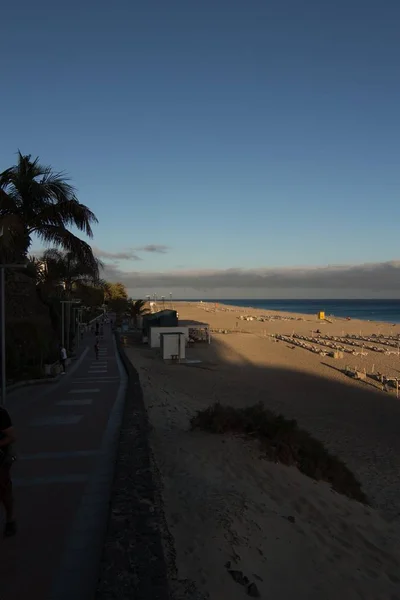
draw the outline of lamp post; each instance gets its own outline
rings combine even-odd
[[[63,300],[61,301],[62,313],[62,329],[61,336],[62,346],[65,347],[65,305],[78,304],[82,301],[80,300]],[[69,335],[69,330],[68,333]]]
[[[81,322],[81,318],[82,308],[78,307],[73,307],[72,310],[73,314],[74,328],[74,333],[76,345],[78,349],[80,344]]]
[[[5,407],[6,393],[6,350],[5,311],[5,269],[19,269],[26,268],[27,264],[4,264],[0,264],[0,327],[1,349],[1,362],[0,366],[1,386],[1,405]],[[0,236],[4,233],[1,229]]]
[[[78,348],[79,348],[81,340],[83,334],[82,323],[82,319],[83,307],[79,307],[77,313],[78,311]]]

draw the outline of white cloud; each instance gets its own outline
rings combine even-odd
[[[140,261],[144,259],[137,253],[144,252],[149,253],[166,254],[170,249],[168,246],[160,244],[149,244],[141,247],[129,248],[115,252],[102,249],[96,246],[92,246],[93,252],[96,257],[102,260],[108,260],[117,263],[120,261]],[[37,256],[43,254],[44,250],[45,249],[33,250],[32,249],[31,254]]]
[[[101,259],[110,260],[116,262],[123,260],[130,260],[139,261],[143,259],[137,254],[140,252],[153,253],[164,254],[168,252],[169,248],[168,246],[160,244],[150,244],[140,247],[130,248],[117,252],[112,252],[105,250],[99,248],[95,246],[93,247],[93,251],[96,256]]]
[[[134,249],[128,249],[118,252],[111,252],[101,249],[97,247],[93,246],[92,249],[95,256],[101,259],[111,260],[115,261],[126,260],[133,260],[137,261],[142,260],[136,253]]]
[[[167,253],[170,248],[168,246],[160,244],[150,244],[145,246],[137,248],[137,251],[142,251],[150,253],[159,253],[163,254]]]

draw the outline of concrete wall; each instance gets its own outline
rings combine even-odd
[[[185,342],[187,342],[189,335],[189,327],[150,327],[150,332],[149,341],[152,348],[160,348],[160,333],[164,332],[167,333],[179,332],[185,334]]]

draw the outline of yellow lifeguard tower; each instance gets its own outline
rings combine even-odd
[[[323,311],[319,311],[318,314],[318,319],[321,320],[325,320],[325,312]]]

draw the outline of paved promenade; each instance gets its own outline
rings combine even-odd
[[[112,479],[115,454],[125,397],[126,375],[118,356],[110,327],[106,325],[97,362],[94,353],[94,335],[87,334],[81,343],[80,356],[59,383],[27,387],[13,392],[8,396],[7,405],[17,431],[18,443],[16,449],[20,459],[13,466],[18,532],[16,538],[0,539],[0,600],[89,600],[93,597],[108,512],[110,486]]]

